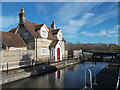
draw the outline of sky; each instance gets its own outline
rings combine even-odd
[[[0,25],[2,24],[2,28],[0,28],[0,30],[4,31],[8,31],[12,29],[17,27],[19,23],[19,17],[20,9],[23,8],[25,9],[26,16],[26,20],[36,23],[40,24],[45,23],[49,28],[53,20],[54,21],[56,22],[57,28],[61,28],[63,32],[63,36],[64,38],[67,42],[76,43],[114,43],[118,44],[118,30],[120,27],[120,25],[118,25],[118,3],[116,2],[2,2],[2,15],[0,15],[0,20],[2,20],[2,23],[0,21]]]

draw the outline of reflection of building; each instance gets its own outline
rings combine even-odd
[[[26,20],[26,13],[24,12],[24,8],[22,8],[20,13],[19,15],[19,19],[20,21],[17,27],[18,28],[15,28],[9,31],[9,33],[14,33],[14,35],[20,34],[19,35],[19,37],[24,40],[22,41],[27,45],[27,49],[30,50],[35,50],[36,54],[36,58],[41,62],[46,62],[46,60],[51,59],[57,61],[62,60],[65,56],[65,41],[62,36],[63,34],[62,30],[61,29],[57,29],[56,26],[55,22],[52,22],[51,27],[51,28],[46,26],[46,24],[39,24],[31,22]],[[19,42],[21,40],[18,40],[18,44]]]
[[[64,88],[64,84],[66,76],[66,72],[68,71],[72,71],[70,70],[75,71],[78,69],[79,65],[78,63],[78,65],[70,66],[63,69],[59,70],[55,72],[55,83],[58,88]]]
[[[59,70],[55,72],[55,83],[58,88],[62,88],[64,84],[63,81],[64,83],[65,75],[65,70],[63,69],[61,70]]]

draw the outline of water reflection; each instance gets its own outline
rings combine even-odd
[[[84,77],[85,76],[84,71],[88,68],[92,66],[90,65],[94,65],[94,75],[95,77],[97,73],[98,74],[108,63],[104,62],[97,62],[95,66],[93,63],[94,62],[84,62],[86,63],[79,64],[72,66],[67,67],[63,69],[57,71],[53,73],[42,76],[33,77],[18,81],[8,84],[3,86],[3,88],[83,88],[85,86],[85,82]],[[87,81],[89,81],[89,73],[87,73]],[[92,71],[93,73],[93,70]]]

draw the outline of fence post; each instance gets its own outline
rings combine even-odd
[[[19,62],[20,60],[20,54],[21,50],[19,50]]]
[[[7,76],[8,74],[8,61],[7,63]]]
[[[4,56],[3,52],[4,53],[2,49],[1,54],[2,52],[1,57],[1,64],[2,68],[1,66],[3,72],[3,54]]]
[[[3,63],[3,51],[4,50],[0,51],[1,55],[0,53],[0,71],[2,71]]]

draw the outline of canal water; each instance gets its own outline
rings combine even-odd
[[[57,71],[53,73],[48,74],[43,76],[40,76],[32,77],[18,81],[8,84],[4,85],[3,88],[82,88],[85,86],[85,82],[84,75],[85,77],[84,71],[92,66],[91,70],[92,72],[92,74],[95,78],[96,74],[97,74],[106,66],[109,64],[106,62],[96,62],[96,64],[93,64],[93,62],[86,62],[84,63],[75,65],[67,67],[63,69]],[[89,74],[87,71],[87,82],[89,82]]]

